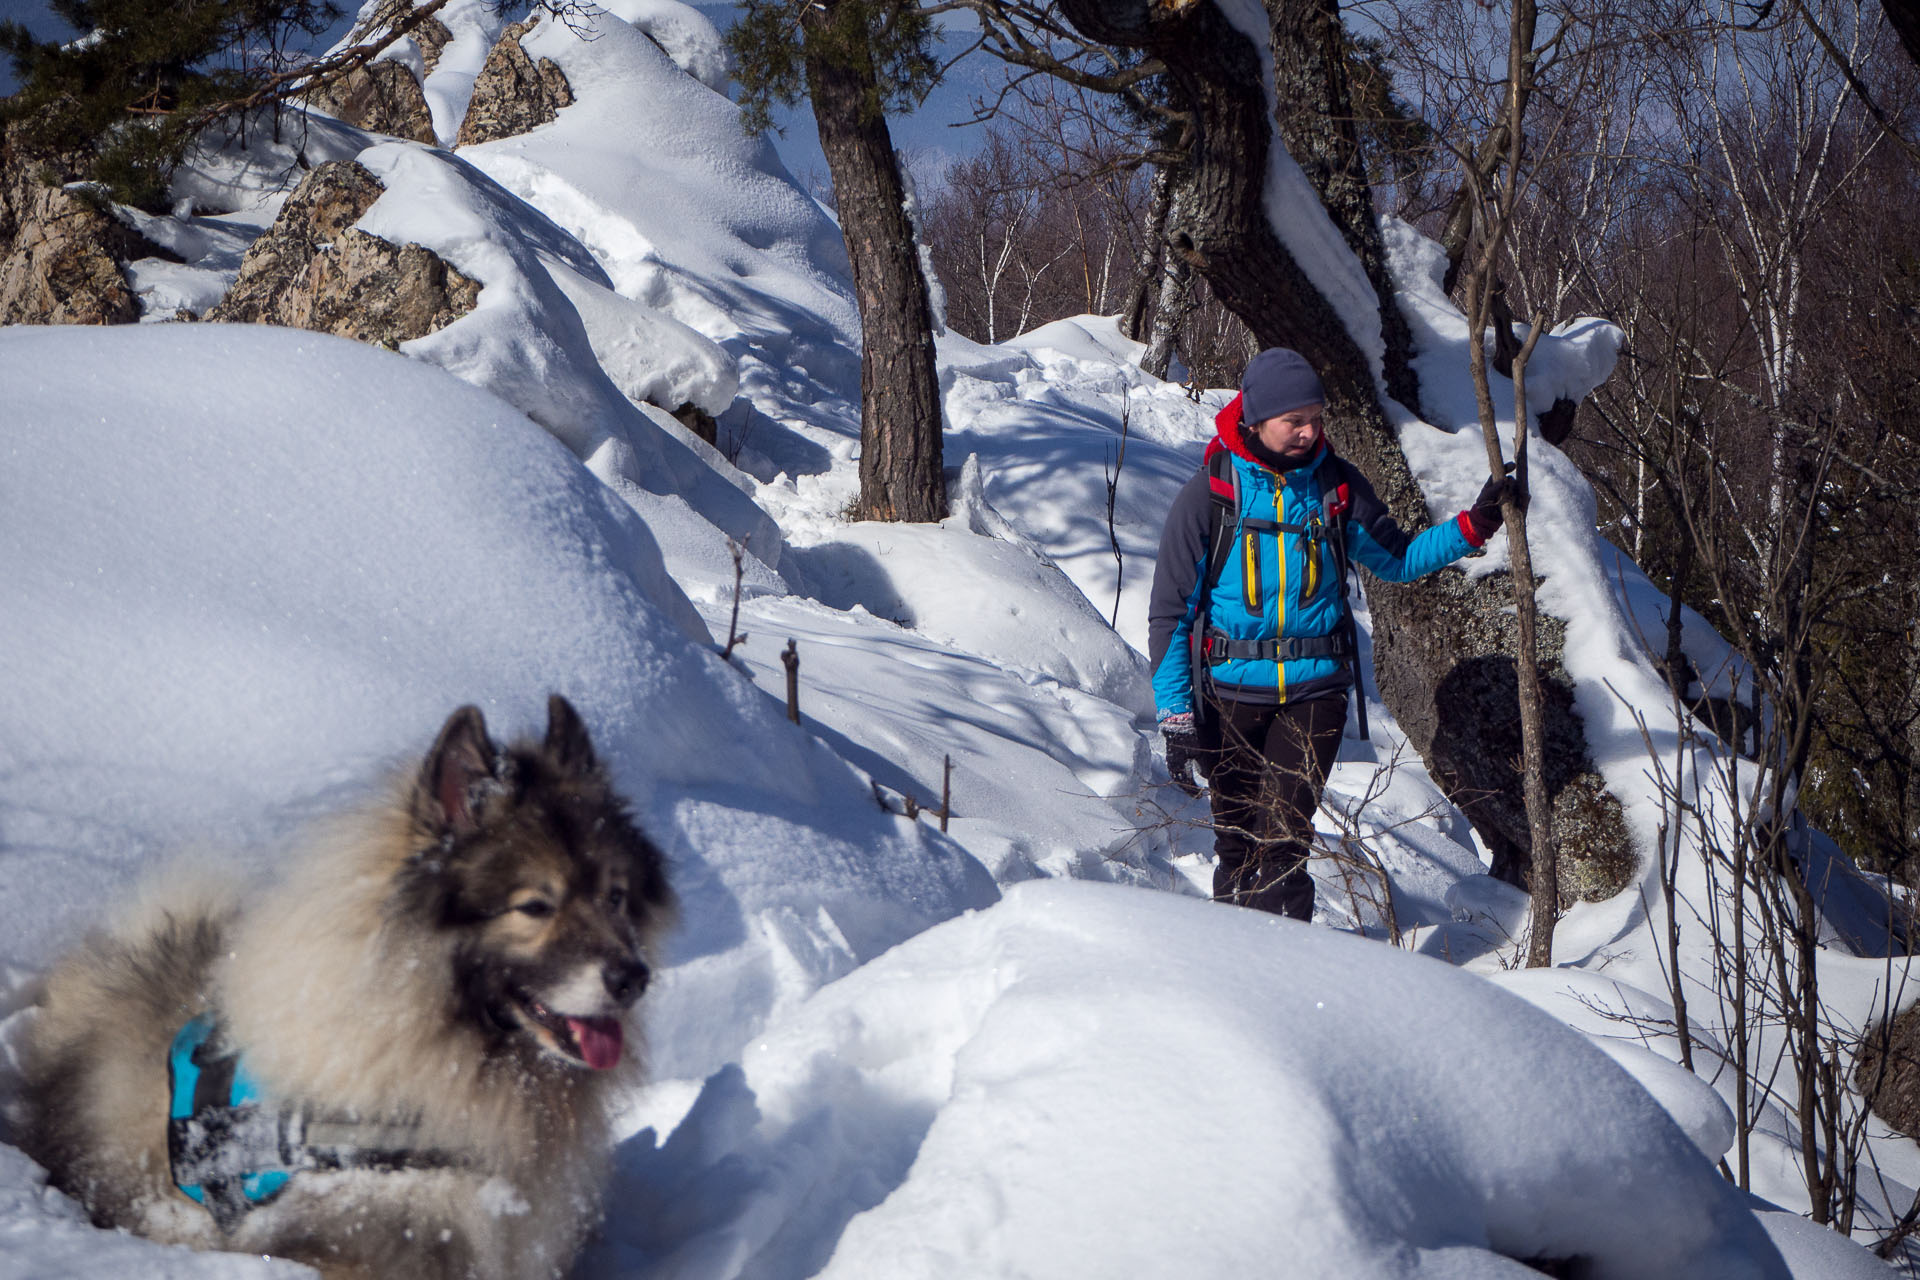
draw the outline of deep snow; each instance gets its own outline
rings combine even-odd
[[[1208,905],[1203,809],[1172,790],[1154,756],[1143,660],[1145,595],[1162,514],[1196,463],[1213,408],[1141,373],[1110,319],[1067,320],[994,348],[941,339],[954,515],[937,527],[846,524],[858,438],[857,325],[837,230],[718,92],[711,25],[674,0],[621,0],[589,42],[546,22],[526,42],[564,67],[579,100],[547,127],[454,154],[315,123],[310,158],[358,157],[388,185],[361,227],[430,246],[484,285],[474,313],[393,355],[310,334],[211,326],[0,332],[0,647],[9,668],[0,689],[0,1054],[17,1045],[41,970],[131,882],[185,849],[264,875],[301,821],[354,799],[421,749],[453,706],[477,701],[499,732],[533,727],[550,689],[575,699],[643,823],[669,851],[685,918],[646,1010],[653,1082],[631,1100],[604,1232],[580,1276],[1235,1274],[1521,1275],[1511,1256],[1585,1255],[1598,1275],[1857,1275],[1885,1268],[1833,1234],[1742,1200],[1711,1169],[1730,1135],[1729,1090],[1674,1067],[1660,959],[1639,894],[1576,910],[1562,926],[1553,974],[1505,975],[1525,901],[1484,875],[1471,835],[1375,702],[1372,742],[1346,741],[1319,822],[1329,847],[1367,848],[1372,863],[1316,862],[1323,912],[1313,929]],[[1637,640],[1661,602],[1592,535],[1591,494],[1558,452],[1538,448],[1534,515],[1551,608],[1582,620],[1567,660],[1601,765],[1644,839],[1654,816],[1637,710],[1670,755],[1677,730]],[[149,228],[189,261],[136,267],[153,321],[216,296],[291,184],[291,152],[255,135],[250,152],[203,155],[180,181],[200,210]],[[281,1275],[282,1263],[179,1253],[90,1228],[14,1149],[0,1145],[0,1275]],[[1423,275],[1431,255],[1407,228],[1388,227],[1404,304],[1421,336],[1428,419],[1400,425],[1437,517],[1472,497],[1486,463],[1465,402],[1464,328]],[[428,93],[445,142],[502,16],[458,0]],[[1618,331],[1588,321],[1544,344],[1534,392],[1579,395],[1610,368]],[[1834,907],[1833,985],[1864,1012],[1886,962],[1849,956],[1872,886]],[[1792,1136],[1776,1110],[1763,1123],[1757,1190],[1792,1209]],[[1920,1173],[1911,1142],[1884,1140],[1885,1202],[1901,1209]],[[934,807],[952,762],[951,833],[901,816],[904,795]],[[1730,681],[1723,645],[1695,618],[1687,642],[1700,670]],[[719,416],[719,448],[697,441],[666,412],[688,402]],[[783,716],[787,640],[801,653],[801,726]],[[722,662],[737,590],[729,541],[742,546],[737,649]],[[1110,530],[1105,487],[1125,432],[1126,455]]]

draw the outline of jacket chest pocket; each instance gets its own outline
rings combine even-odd
[[[1286,588],[1290,585],[1296,595],[1291,603],[1303,606],[1314,601],[1330,578],[1327,562],[1330,551],[1328,544],[1329,531],[1322,521],[1317,505],[1296,499],[1289,510],[1284,497],[1276,497],[1277,520],[1271,525],[1275,559],[1280,568],[1278,608],[1283,619],[1290,602],[1286,599]]]
[[[1252,528],[1247,528],[1243,535],[1240,548],[1243,591],[1243,604],[1249,614],[1258,617],[1262,614],[1263,586],[1265,577],[1261,568],[1261,543],[1264,535]]]
[[[1252,618],[1266,620],[1270,601],[1273,625],[1277,628],[1284,625],[1287,609],[1287,588],[1290,575],[1290,546],[1286,526],[1274,519],[1283,508],[1277,500],[1272,504],[1254,504],[1242,520],[1242,534],[1237,549],[1241,582],[1241,605]]]
[[[1328,579],[1325,562],[1328,551],[1326,543],[1327,530],[1316,516],[1305,525],[1305,534],[1297,535],[1302,561],[1302,573],[1299,577],[1301,602],[1312,600]]]

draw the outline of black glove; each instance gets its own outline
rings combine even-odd
[[[1519,481],[1510,474],[1489,478],[1471,508],[1466,513],[1478,540],[1483,543],[1502,527],[1504,522],[1503,500],[1510,495],[1521,510],[1525,510],[1528,499],[1526,491]],[[1514,464],[1508,462],[1505,469],[1510,473]]]
[[[1190,796],[1197,798],[1203,794],[1203,778],[1196,780],[1202,755],[1192,713],[1188,712],[1169,716],[1160,721],[1160,728],[1164,739],[1167,765],[1175,785]]]

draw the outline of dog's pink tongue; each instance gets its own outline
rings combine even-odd
[[[623,1033],[620,1022],[612,1018],[585,1019],[568,1017],[567,1021],[580,1047],[583,1058],[589,1067],[599,1071],[617,1066],[622,1051]]]

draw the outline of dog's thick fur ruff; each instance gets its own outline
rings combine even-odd
[[[24,1146],[99,1223],[190,1246],[290,1256],[338,1277],[532,1278],[562,1275],[597,1217],[609,1142],[607,1105],[638,1069],[635,1039],[620,1032],[673,907],[660,853],[635,827],[609,785],[573,708],[555,696],[546,741],[496,749],[476,708],[455,712],[415,777],[402,780],[384,804],[317,829],[277,884],[248,895],[176,876],[153,886],[110,934],[91,940],[54,968],[26,1042]],[[210,1011],[271,1100],[415,1126],[416,1148],[452,1154],[452,1167],[300,1172],[277,1198],[246,1213],[229,1233],[172,1184],[167,1146],[169,1042],[187,1020]]]

